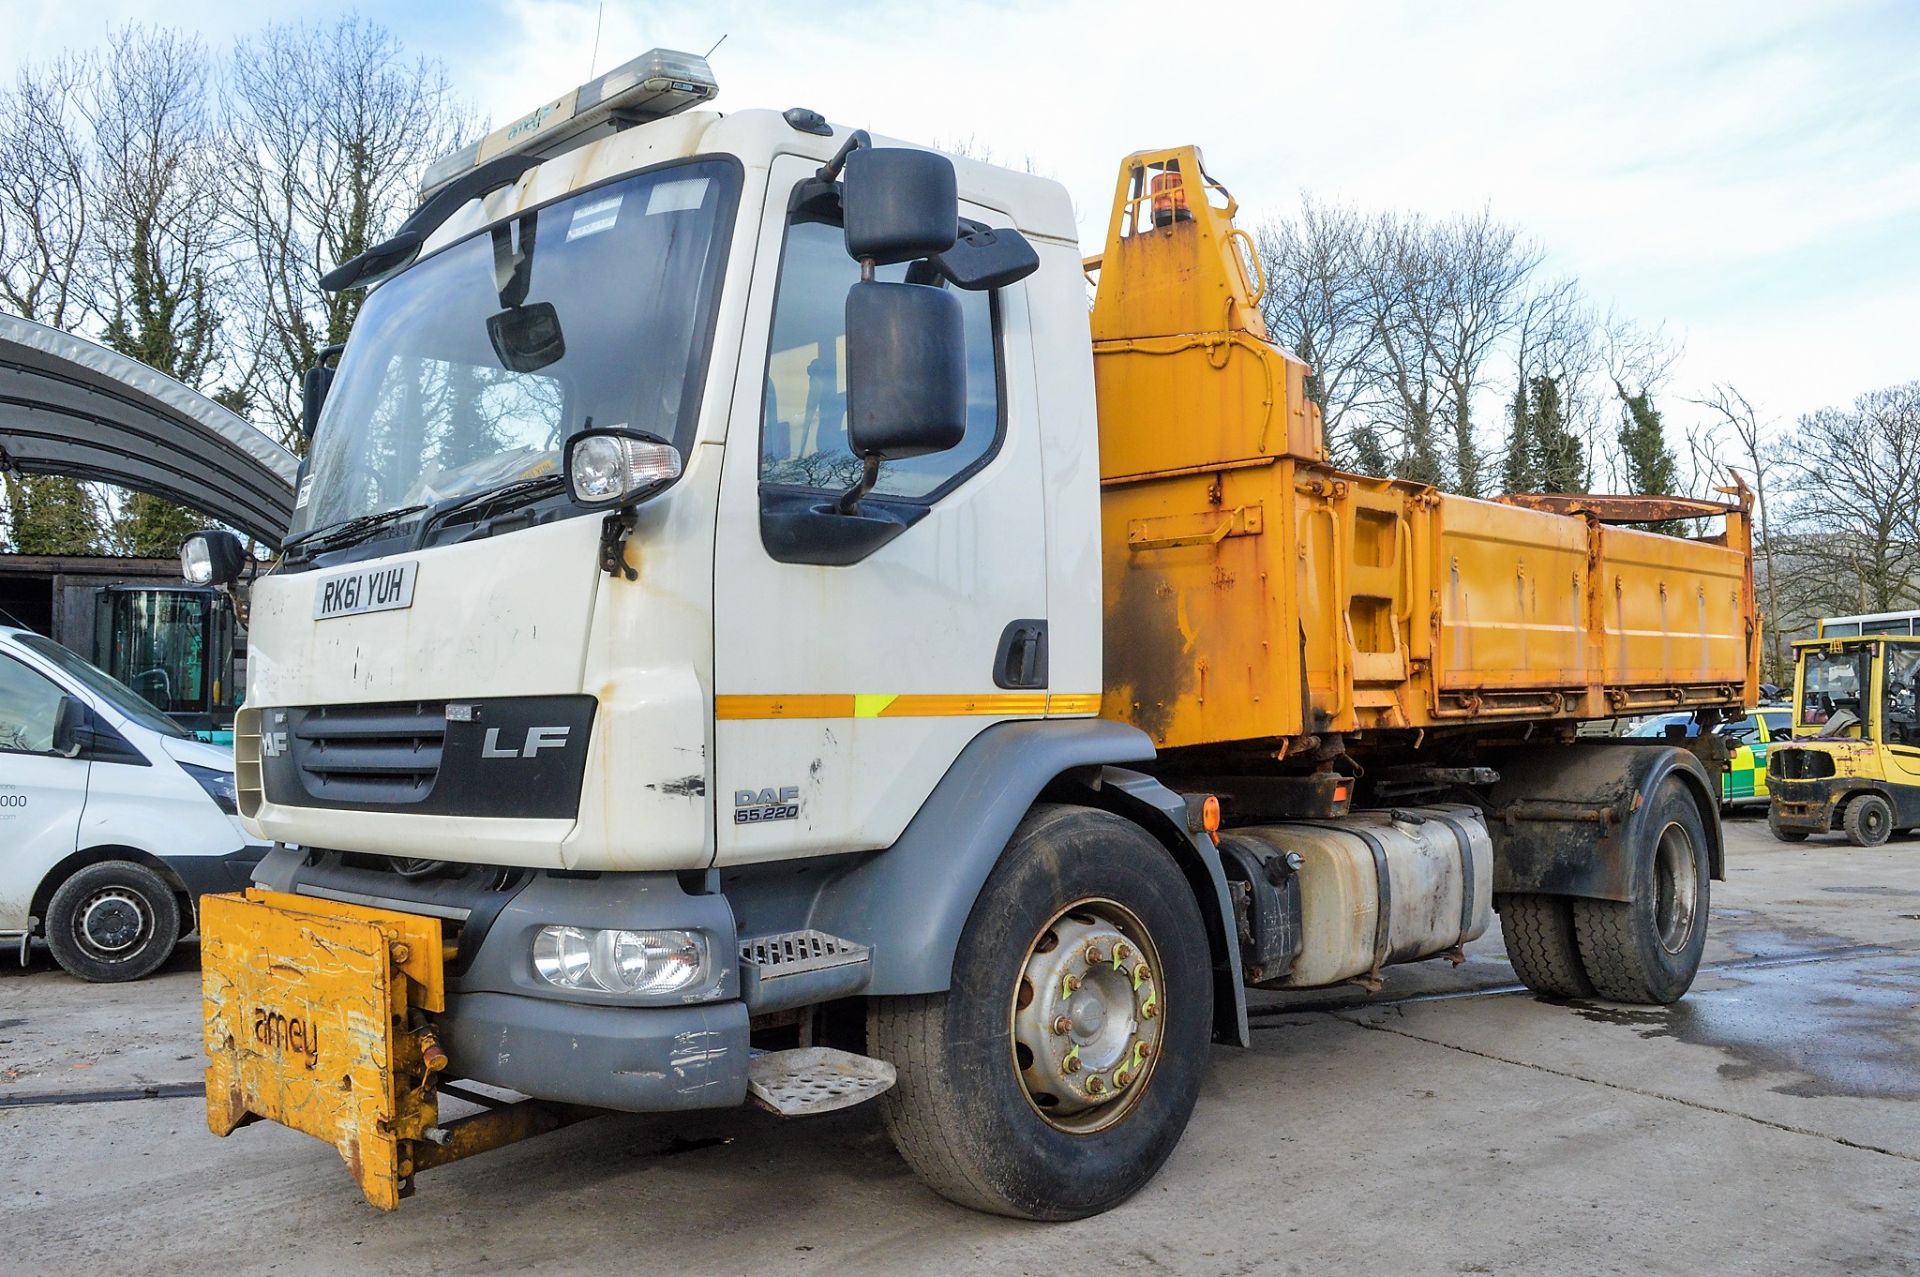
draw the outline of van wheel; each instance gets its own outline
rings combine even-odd
[[[1627,1003],[1670,1004],[1685,994],[1697,972],[1704,949],[1709,909],[1709,845],[1700,809],[1683,781],[1672,775],[1662,782],[1646,812],[1648,835],[1634,849],[1634,898],[1626,902],[1577,898],[1573,904],[1575,929],[1584,969],[1599,998]]]
[[[1571,898],[1539,894],[1513,894],[1501,896],[1497,902],[1508,959],[1518,977],[1531,991],[1548,997],[1587,998],[1595,991],[1582,966],[1575,933]]]
[[[1882,795],[1865,792],[1847,803],[1843,819],[1843,828],[1849,842],[1858,847],[1879,846],[1887,841],[1892,832],[1893,814],[1890,804]]]
[[[47,942],[57,962],[70,973],[88,982],[117,982],[139,979],[155,971],[172,953],[180,934],[181,914],[172,888],[150,869],[128,861],[109,861],[85,867],[63,882],[50,901],[45,929]]]
[[[1196,1101],[1211,1038],[1212,988],[1208,938],[1191,889],[1165,848],[1136,826],[1107,812],[1047,805],[1027,816],[980,893],[960,940],[948,993],[872,1000],[869,1012],[869,1050],[895,1065],[899,1082],[881,1098],[888,1130],[904,1159],[933,1190],[963,1206],[1020,1218],[1063,1221],[1098,1214],[1126,1200],[1153,1176],[1179,1141]]]

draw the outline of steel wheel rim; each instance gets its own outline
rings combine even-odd
[[[1152,937],[1135,913],[1109,898],[1085,898],[1060,909],[1041,929],[1027,948],[1010,1006],[1011,1050],[1015,1072],[1028,1105],[1049,1126],[1072,1135],[1091,1134],[1114,1125],[1135,1109],[1149,1086],[1159,1054],[1166,1008],[1162,994],[1162,967]]]
[[[75,912],[73,930],[75,942],[84,952],[101,961],[114,962],[123,961],[141,948],[145,940],[153,934],[154,922],[152,907],[139,892],[120,886],[108,886],[90,894]]]
[[[1685,949],[1691,937],[1698,905],[1697,855],[1690,833],[1679,822],[1671,822],[1661,833],[1655,855],[1656,883],[1654,920],[1662,948],[1670,954],[1678,954]]]
[[[1861,823],[1862,830],[1871,840],[1878,841],[1888,832],[1887,827],[1890,823],[1890,817],[1880,804],[1870,802],[1864,807]]]

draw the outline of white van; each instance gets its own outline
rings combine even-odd
[[[199,895],[244,888],[266,847],[251,842],[235,816],[232,751],[197,741],[135,693],[57,643],[24,629],[0,626],[0,943],[17,942],[23,964],[32,938],[42,935],[62,968],[88,981],[125,981],[148,975],[166,960],[180,937],[194,929]]]

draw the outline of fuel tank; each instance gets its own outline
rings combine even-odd
[[[1291,964],[1274,964],[1258,985],[1268,988],[1309,988],[1377,974],[1383,966],[1438,956],[1482,935],[1491,921],[1492,845],[1480,811],[1462,804],[1356,812],[1337,821],[1287,823],[1236,829],[1229,836],[1273,867],[1273,871],[1256,876],[1257,889],[1298,894],[1298,947]]]

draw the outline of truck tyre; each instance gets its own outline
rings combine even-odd
[[[1847,802],[1843,818],[1843,828],[1849,842],[1856,847],[1872,847],[1884,844],[1892,834],[1893,813],[1890,805],[1884,797],[1875,793],[1863,793]]]
[[[1768,826],[1773,838],[1785,842],[1804,842],[1809,836],[1809,831],[1803,829],[1783,827],[1778,812],[1770,804],[1768,812]]]
[[[1503,937],[1510,962],[1521,981],[1534,993],[1557,998],[1591,998],[1595,991],[1582,966],[1575,932],[1572,898],[1540,894],[1504,894],[1498,902]]]
[[[152,870],[129,861],[109,861],[86,866],[69,878],[52,894],[45,926],[46,940],[55,959],[66,971],[88,982],[117,982],[139,979],[155,971],[172,953],[180,934],[181,914],[174,890]]]
[[[1165,848],[1138,827],[1113,814],[1068,806],[1042,806],[1027,815],[980,893],[961,936],[948,993],[872,1000],[869,1012],[869,1047],[898,1070],[898,1083],[882,1098],[886,1126],[901,1155],[930,1188],[961,1205],[1016,1218],[1065,1221],[1100,1213],[1127,1199],[1153,1176],[1179,1141],[1196,1101],[1211,1038],[1212,988],[1208,936],[1191,888]]]
[[[1709,845],[1700,808],[1682,779],[1671,775],[1660,784],[1646,810],[1645,835],[1634,848],[1633,899],[1626,902],[1577,898],[1573,903],[1575,930],[1584,970],[1599,998],[1626,1003],[1671,1004],[1685,994],[1696,974],[1704,949],[1709,909]]]

